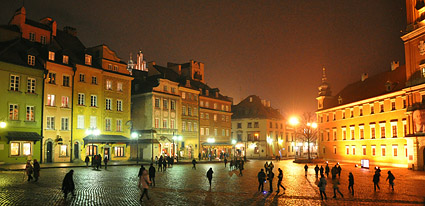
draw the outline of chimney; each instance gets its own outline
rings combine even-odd
[[[392,61],[391,64],[391,71],[393,71],[399,67],[399,61]]]
[[[190,80],[186,80],[186,85],[184,86],[188,87],[191,87],[190,82]]]
[[[69,26],[65,26],[63,30],[65,32],[73,36],[77,36],[77,32],[76,28],[74,28]]]
[[[24,7],[22,5],[22,7],[17,10],[16,10],[14,15],[10,21],[9,24],[12,25],[16,25],[20,27],[22,30],[22,26],[25,24],[26,16],[26,11]]]
[[[368,73],[363,73],[361,77],[361,81],[363,82],[364,81],[368,78]]]

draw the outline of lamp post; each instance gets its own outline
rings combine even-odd
[[[139,160],[139,149],[138,147],[139,143],[138,139],[139,141],[139,134],[137,132],[133,132],[131,135],[131,138],[136,139],[137,144],[136,147],[136,151],[137,149],[136,154],[136,163],[138,166]]]
[[[237,158],[236,157],[236,145],[237,141],[234,139],[232,139],[231,143],[232,143],[234,151],[233,155],[233,159]]]
[[[173,141],[173,151],[176,147],[177,149],[177,153],[176,157],[177,159],[177,163],[179,160],[179,154],[180,156],[179,151],[178,142],[181,141],[182,141],[182,136],[180,135],[174,135],[174,132],[173,134],[173,139],[172,137]],[[177,141],[177,146],[174,145],[174,141]],[[173,157],[175,153],[175,152],[174,150]]]
[[[207,138],[207,143],[210,143],[210,149],[209,156],[211,162],[212,154],[212,144],[215,143],[215,138]]]
[[[299,121],[298,117],[293,116],[293,118],[292,116],[289,120],[289,124],[293,127],[295,139],[296,142],[297,139],[296,135],[297,131],[296,128],[299,123]],[[296,154],[295,157],[296,159]]]
[[[98,136],[100,134],[100,130],[95,128],[91,128],[87,130],[86,129],[86,134],[89,135],[91,135],[92,139],[92,149],[91,147],[92,153],[91,153],[92,155],[92,159],[94,155],[94,137]],[[93,164],[93,159],[92,162]]]

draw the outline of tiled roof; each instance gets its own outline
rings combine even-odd
[[[47,52],[42,52],[46,50],[40,43],[32,42],[28,40],[19,38],[19,39],[9,41],[0,43],[0,61],[6,62],[19,65],[39,69],[44,69],[45,56]],[[33,66],[28,65],[28,55],[32,55],[35,56],[35,65]]]
[[[46,30],[51,31],[51,29],[48,25],[38,22],[28,19],[25,19],[25,24],[26,24],[36,27]]]
[[[251,95],[246,98],[239,103],[239,104],[232,106],[232,113],[233,111],[232,119],[252,118],[263,119],[277,119],[281,120],[284,119],[284,118],[277,109],[263,105],[260,98],[259,97],[255,95]],[[249,100],[252,98],[252,101]]]

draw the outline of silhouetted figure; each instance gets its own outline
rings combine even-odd
[[[333,178],[332,180],[333,186],[334,195],[333,198],[336,198],[336,192],[338,192],[341,196],[343,199],[343,194],[341,193],[339,189],[339,185],[340,183],[338,178],[334,177]]]
[[[265,171],[267,174],[269,171],[269,166],[267,161],[264,165]]]
[[[108,157],[106,156],[105,156],[103,161],[105,166],[105,170],[107,170]]]
[[[386,180],[389,180],[389,186],[393,188],[391,189],[394,190],[394,182],[395,176],[390,172],[392,171],[388,171],[388,178],[387,176]],[[35,172],[34,175],[35,177]]]
[[[151,186],[153,183],[153,186],[156,186],[155,181],[155,176],[156,170],[154,166],[153,167],[153,163],[151,163],[149,169],[149,179],[151,183]]]
[[[260,169],[262,170],[258,173],[257,177],[259,182],[258,190],[259,192],[261,187],[261,192],[264,192],[264,183],[266,178],[266,174],[265,174],[263,169]]]
[[[167,157],[164,157],[163,160],[162,165],[164,173],[165,172],[167,168]]]
[[[342,169],[340,165],[338,163],[337,170],[337,172],[339,179],[341,174]]]
[[[35,158],[34,160],[33,166],[34,176],[35,180],[33,181],[37,182],[40,174],[40,169],[41,169],[39,164],[37,160]]]
[[[89,156],[86,156],[85,159],[86,167],[88,167],[88,165],[90,161],[90,160]]]
[[[331,173],[332,177],[337,175],[338,171],[337,173],[338,168],[337,170],[337,165],[333,165],[335,166],[331,169]]]
[[[210,187],[211,190],[211,184],[213,176],[213,171],[211,167],[207,172],[206,175],[208,179]]]
[[[319,189],[321,197],[322,201],[323,199],[323,195],[325,198],[326,199],[327,199],[326,192],[326,188],[327,182],[325,177],[323,176],[322,175],[318,184]]]
[[[142,164],[141,166],[138,173],[138,174],[139,179],[141,175],[142,177],[142,175],[145,170],[145,168]]]
[[[234,169],[233,168],[233,164],[234,164],[233,160],[230,160],[230,170]]]
[[[319,168],[317,164],[316,165],[314,169],[316,178],[318,178],[318,174],[320,169]]]
[[[373,177],[374,189],[375,192],[377,187],[380,191],[379,183],[380,179],[380,173],[377,171],[376,171]]]
[[[270,161],[269,168],[269,172],[272,172],[274,168],[274,164],[271,162]]]
[[[191,168],[196,170],[196,166],[197,162],[194,158],[192,161],[193,167]]]
[[[25,171],[25,172],[28,177],[27,181],[29,182],[29,181],[33,179],[32,175],[33,171],[33,165],[32,167],[31,163],[29,159],[26,164]]]
[[[283,174],[281,169],[279,167],[278,169],[278,173],[279,171],[278,178],[277,189],[277,193],[281,192],[280,191],[280,187],[282,187],[285,192],[286,188],[281,184],[283,178]]]
[[[71,192],[72,196],[75,196],[74,190],[75,192],[75,187],[73,179],[73,176],[74,170],[70,170],[65,176],[63,180],[62,186],[62,190],[64,194],[64,198],[66,199],[69,192]]]
[[[146,195],[147,199],[150,200],[148,193],[149,186],[150,182],[148,178],[148,174],[146,170],[145,169],[139,178],[138,184],[138,188],[141,190],[143,190],[142,194],[140,198],[141,203],[143,200],[144,195]]]
[[[305,176],[307,176],[308,170],[308,166],[307,163],[304,167],[305,171]]]
[[[352,194],[353,196],[354,194],[354,187],[353,189],[354,183],[354,177],[352,173],[350,171],[349,176],[349,184],[348,188],[349,190]]]
[[[273,171],[270,170],[268,176],[269,183],[270,187],[270,191],[268,192],[272,193],[273,192],[273,188],[272,184],[273,186],[273,181],[274,175]]]
[[[320,168],[320,175],[323,175],[324,173],[324,169],[322,165]]]
[[[244,163],[241,159],[239,167],[240,174],[238,175],[243,176],[242,172],[244,169]]]
[[[224,159],[225,169],[227,165],[227,158]]]
[[[325,171],[327,177],[329,177],[329,175],[330,169],[328,164],[326,164]]]
[[[161,155],[158,161],[158,171],[163,171],[162,166],[163,156]]]
[[[158,166],[158,158],[159,157],[155,156],[155,165]]]

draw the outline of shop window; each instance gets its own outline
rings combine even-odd
[[[67,157],[68,155],[68,145],[60,145],[60,147],[59,156],[63,157]]]
[[[98,151],[97,149],[98,149],[97,145],[89,145],[86,147],[87,155],[89,156],[93,156],[94,153],[96,155]]]
[[[124,157],[124,147],[115,147],[115,151],[114,149],[115,155],[117,157]]]

